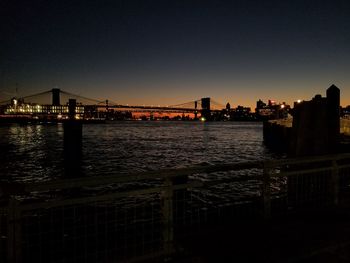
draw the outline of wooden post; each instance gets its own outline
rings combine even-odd
[[[12,197],[10,197],[8,209],[8,225],[7,223],[8,231],[7,235],[8,237],[7,244],[8,262],[13,263],[18,263],[22,261],[22,257],[21,236],[21,224],[20,220],[21,212],[19,206],[19,201]]]
[[[171,253],[173,246],[173,183],[171,179],[172,178],[166,177],[165,182],[165,187],[166,187],[162,194],[163,200],[162,212],[163,216],[163,233],[164,245],[165,253],[169,255]]]
[[[270,179],[270,175],[272,168],[272,167],[271,163],[266,162],[264,163],[263,174],[262,192],[263,210],[263,218],[266,219],[270,219],[271,217],[271,196]]]
[[[337,162],[337,160],[332,160],[332,167],[331,178],[331,182],[330,187],[331,187],[330,191],[332,196],[332,201],[331,201],[334,206],[337,206],[339,202],[339,168]]]
[[[81,170],[82,148],[82,122],[75,119],[76,115],[76,99],[69,99],[69,118],[64,124],[64,160],[65,176],[70,178],[73,177],[77,177],[81,176]]]

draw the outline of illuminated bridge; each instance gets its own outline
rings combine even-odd
[[[102,115],[106,116],[109,112],[120,111],[133,112],[164,113],[172,113],[193,114],[196,119],[198,112],[202,117],[209,118],[212,112],[218,112],[225,108],[225,106],[216,102],[210,98],[201,98],[201,99],[175,105],[164,106],[156,105],[138,105],[120,104],[107,99],[105,100],[100,100],[89,98],[68,92],[56,88],[47,91],[18,98],[15,97],[11,99],[0,102],[0,111],[2,116],[27,115],[42,117],[63,118],[68,114],[68,101],[73,99],[76,104],[76,108],[77,118],[94,118],[99,117]],[[51,96],[51,104],[49,102]]]

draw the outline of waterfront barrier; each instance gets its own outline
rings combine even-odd
[[[68,178],[52,181],[28,184],[12,187],[8,184],[1,184],[0,232],[0,262],[119,262],[150,259],[169,258],[185,249],[182,245],[186,238],[220,225],[231,224],[243,219],[255,219],[268,220],[273,217],[293,214],[303,210],[322,209],[338,206],[348,201],[350,178],[350,153],[323,156],[214,165],[196,166],[187,168],[152,171],[127,175],[116,174],[100,177]]]

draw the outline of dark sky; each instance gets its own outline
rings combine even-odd
[[[292,102],[297,99],[309,99],[317,93],[324,94],[326,88],[334,83],[342,90],[342,105],[350,104],[350,1],[235,1],[171,0],[155,1],[150,0],[136,1],[131,0],[119,1],[54,1],[29,1],[2,0],[0,4],[1,25],[0,58],[0,100],[6,99],[15,92],[17,83],[19,95],[25,95],[51,89],[55,87],[92,98],[110,99],[119,103],[140,104],[177,104],[208,96],[223,103],[230,102],[233,107],[239,104],[253,106],[258,98]]]

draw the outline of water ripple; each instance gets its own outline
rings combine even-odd
[[[82,172],[88,176],[118,174],[155,170],[166,168],[186,167],[194,165],[228,163],[242,161],[259,160],[271,158],[271,154],[267,151],[262,142],[262,123],[215,122],[211,123],[187,122],[143,122],[118,122],[101,125],[89,124],[83,126],[83,149]],[[63,129],[61,124],[49,125],[13,125],[0,126],[0,155],[1,161],[0,168],[2,180],[42,181],[63,176]]]

